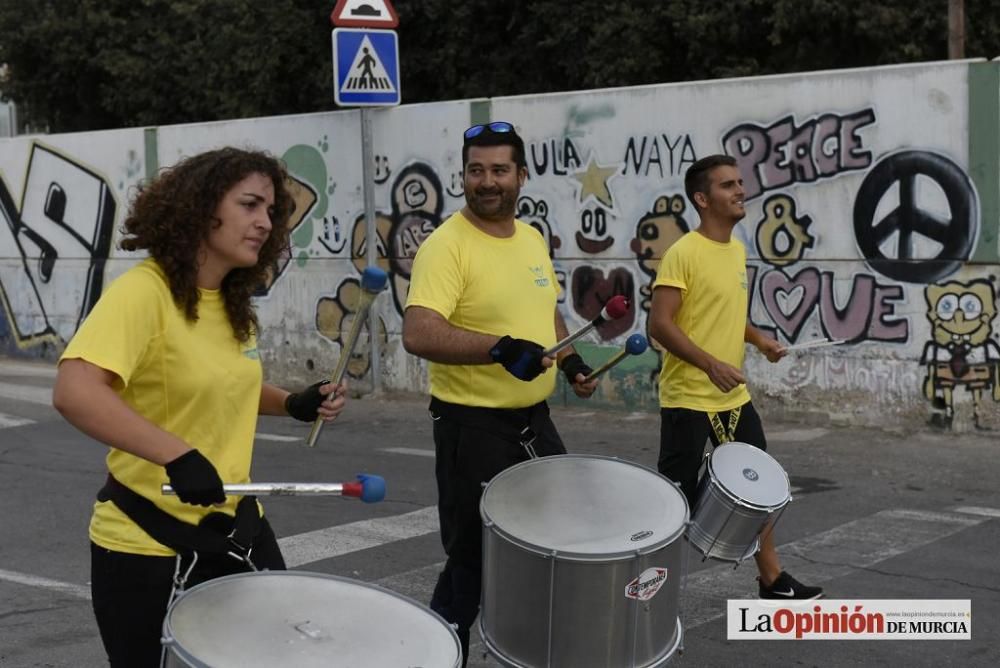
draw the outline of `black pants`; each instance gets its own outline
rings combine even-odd
[[[714,447],[724,442],[735,441],[746,443],[767,451],[766,439],[760,417],[750,401],[738,408],[738,416],[734,416],[732,411],[718,412],[714,427],[710,413],[682,408],[661,408],[660,451],[658,461],[659,472],[679,484],[692,510],[696,499],[699,472],[702,462],[706,442],[710,439]]]
[[[149,556],[110,551],[91,542],[91,586],[93,607],[102,640],[112,668],[156,668],[160,667],[162,626],[169,602],[176,562],[176,557]],[[186,583],[185,588],[219,577],[248,571],[248,567],[231,557],[202,554]],[[266,520],[262,518],[261,531],[254,543],[251,558],[258,569],[285,570],[285,565],[274,534]],[[181,567],[185,568],[191,562],[187,557]],[[224,610],[219,610],[220,617],[229,614]]]
[[[442,543],[448,558],[436,584],[430,604],[431,609],[456,626],[463,652],[463,666],[468,659],[470,629],[479,611],[481,590],[482,538],[483,528],[478,508],[484,484],[507,468],[530,458],[524,447],[510,438],[506,432],[503,437],[481,426],[472,426],[469,420],[459,420],[432,410],[434,439],[436,448],[436,474],[439,498],[438,504]],[[566,450],[548,414],[547,406],[543,403],[538,406],[531,422],[535,434],[534,449],[538,456],[565,454]],[[525,414],[520,410],[508,413],[512,424],[523,424]],[[491,421],[499,414],[494,410],[489,413]]]

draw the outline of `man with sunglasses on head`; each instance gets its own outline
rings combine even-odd
[[[456,626],[467,662],[470,629],[479,609],[481,584],[482,526],[478,508],[483,486],[504,469],[530,458],[567,452],[551,420],[546,400],[556,386],[555,366],[562,371],[578,397],[590,397],[598,381],[584,381],[591,370],[571,347],[545,357],[544,350],[569,334],[556,305],[560,290],[544,239],[533,227],[515,218],[516,202],[527,177],[524,143],[510,123],[500,121],[470,127],[463,135],[463,178],[466,206],[443,222],[422,244],[414,260],[403,325],[403,345],[408,352],[428,360],[442,544],[448,557],[433,594],[430,607]]]

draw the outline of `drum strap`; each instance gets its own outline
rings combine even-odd
[[[429,408],[432,414],[445,417],[464,426],[490,432],[502,439],[521,445],[532,459],[537,457],[534,445],[537,435],[542,429],[540,422],[549,415],[548,405],[544,401],[524,408],[504,409],[467,406],[443,401],[432,396]]]
[[[717,412],[709,412],[708,416],[717,440],[720,444],[735,441],[735,433],[741,413],[741,405],[729,411],[728,430]]]
[[[106,483],[96,496],[99,501],[111,501],[127,516],[157,542],[179,553],[188,552],[200,552],[219,555],[228,555],[251,566],[249,558],[253,543],[261,528],[261,520],[255,496],[245,496],[238,502],[235,518],[219,512],[208,514],[199,525],[190,524],[174,517],[109,474]]]

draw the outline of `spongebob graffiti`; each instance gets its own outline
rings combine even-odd
[[[1000,365],[1000,347],[991,338],[993,321],[996,317],[995,294],[992,284],[984,280],[965,283],[953,281],[927,287],[925,293],[928,309],[927,316],[932,326],[932,340],[925,345],[920,363],[926,365],[926,374],[923,387],[925,397],[931,400],[938,412],[932,416],[932,423],[938,426],[950,427],[954,416],[954,392],[957,387],[964,387],[972,395],[974,425],[981,429],[981,399],[984,391],[991,391],[994,401],[1000,401],[1000,387],[997,382]]]

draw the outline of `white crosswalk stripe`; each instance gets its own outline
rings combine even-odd
[[[435,457],[435,451],[430,449],[411,448],[399,447],[392,447],[390,448],[383,448],[379,451],[395,454],[399,454],[428,457]]]
[[[4,413],[0,413],[0,429],[21,426],[34,423],[35,421],[29,419],[11,415]]]
[[[15,384],[0,382],[0,398],[11,399],[41,405],[51,406],[52,400],[52,389],[50,388],[19,384]]]
[[[304,441],[304,437],[257,432],[254,439],[259,440],[281,442],[287,442]]]
[[[437,507],[431,506],[405,514],[356,522],[318,530],[280,539],[279,543],[287,565],[291,568],[379,546],[391,542],[422,536],[439,530]]]
[[[53,364],[42,362],[35,363],[10,360],[0,360],[0,375],[7,375],[27,377],[48,378],[54,378],[58,368]]]

